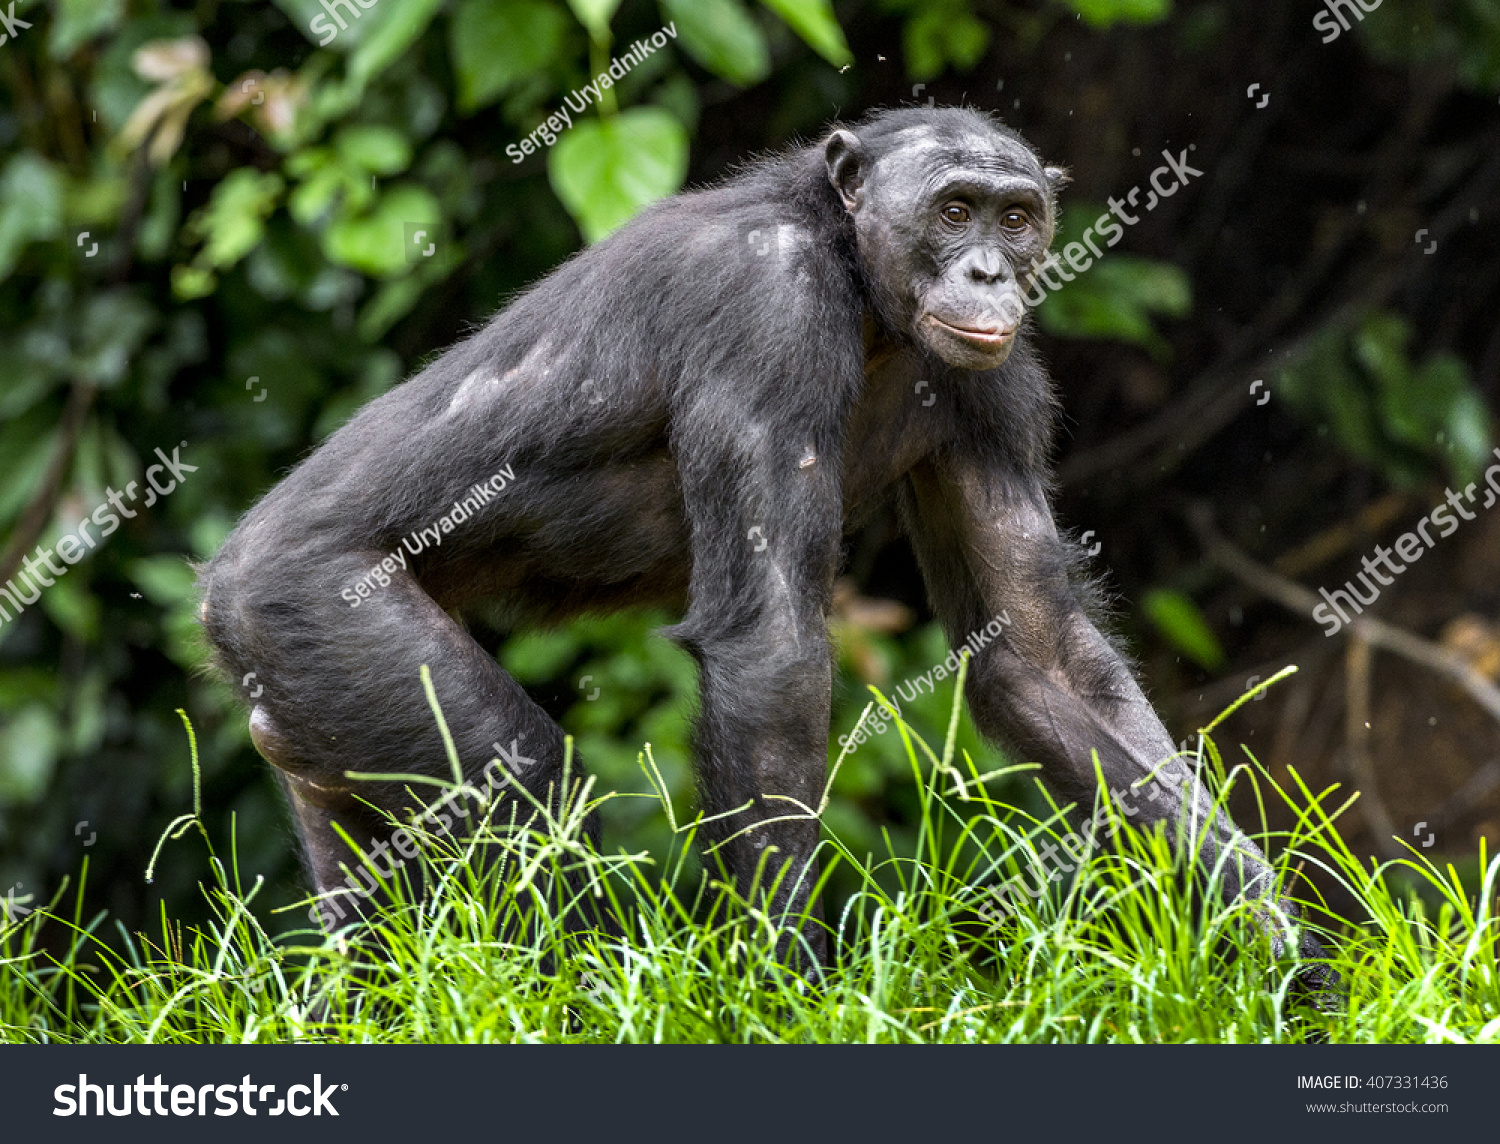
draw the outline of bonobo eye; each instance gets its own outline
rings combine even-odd
[[[1026,229],[1030,224],[1029,216],[1023,211],[1016,208],[1008,211],[1002,217],[1001,224],[1004,229],[1011,231],[1020,231]]]
[[[970,221],[970,213],[968,207],[963,203],[956,200],[945,205],[941,212],[942,216],[947,222],[957,225],[961,225]]]

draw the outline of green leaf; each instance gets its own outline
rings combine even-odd
[[[386,0],[381,6],[382,18],[355,49],[349,61],[348,76],[350,85],[360,89],[375,75],[384,70],[408,50],[423,34],[445,0],[401,0],[397,3]]]
[[[302,149],[294,152],[287,157],[284,164],[287,172],[297,179],[306,179],[317,175],[335,166],[337,161],[337,155],[333,148],[324,146],[317,146]]]
[[[831,0],[763,0],[765,6],[773,11],[822,57],[834,66],[842,67],[853,62],[854,58],[832,10]]]
[[[1423,369],[1421,378],[1427,378],[1429,370],[1448,369],[1462,380],[1464,388],[1452,398],[1444,415],[1443,439],[1448,447],[1448,470],[1455,483],[1467,483],[1490,461],[1492,441],[1489,412],[1483,397],[1473,388],[1465,363],[1446,354],[1435,356]]]
[[[318,0],[271,0],[298,29],[312,42],[321,46],[328,33],[321,28],[322,23],[335,33],[335,38],[325,45],[332,49],[345,51],[352,50],[360,35],[360,25],[365,22],[363,11],[358,22],[352,19],[347,11],[339,10],[346,24],[353,27],[340,28],[337,20],[332,18]],[[311,26],[315,23],[320,23],[320,28],[317,32]]]
[[[687,171],[688,139],[679,121],[663,109],[640,106],[608,119],[581,122],[561,138],[549,155],[549,177],[558,196],[580,226],[588,242],[596,242],[611,233],[649,203],[678,191]]]
[[[1107,254],[1058,290],[1048,293],[1037,310],[1038,320],[1045,330],[1058,336],[1085,338],[1110,338],[1141,345],[1161,359],[1167,356],[1171,347],[1151,323],[1153,314],[1180,318],[1191,309],[1191,289],[1185,274],[1176,265],[1120,254]]]
[[[310,227],[332,209],[341,191],[347,192],[352,188],[349,173],[338,164],[331,164],[314,172],[294,189],[288,199],[288,209],[293,219],[303,226]],[[345,210],[356,213],[369,204],[348,200],[347,194],[344,204]],[[361,186],[369,186],[364,180],[360,180]]]
[[[764,79],[770,70],[769,50],[762,30],[739,0],[661,0],[663,10],[675,21],[684,49],[704,67],[732,83],[747,86]]]
[[[395,129],[381,126],[351,126],[340,130],[336,140],[337,153],[345,163],[361,168],[365,172],[381,175],[392,175],[404,171],[412,161],[412,148],[405,136]]]
[[[107,670],[96,665],[83,673],[72,697],[72,709],[67,730],[68,740],[63,749],[70,753],[91,753],[99,748],[108,727],[108,711],[110,676]]]
[[[1220,644],[1195,603],[1183,593],[1174,590],[1158,589],[1147,593],[1143,601],[1143,610],[1171,645],[1207,671],[1216,671],[1222,666],[1225,656]]]
[[[197,601],[196,574],[184,556],[164,555],[132,560],[128,566],[128,575],[146,597],[158,605],[170,606]]]
[[[532,631],[506,642],[501,658],[503,666],[522,684],[545,682],[554,678],[576,658],[582,646],[576,628],[570,627],[561,629]]]
[[[171,279],[173,296],[180,301],[190,301],[211,295],[217,287],[217,280],[213,272],[201,267],[186,265],[174,265],[171,271]]]
[[[1391,482],[1411,488],[1431,478],[1437,461],[1460,486],[1472,481],[1486,461],[1491,443],[1490,420],[1485,404],[1474,388],[1467,365],[1449,353],[1435,354],[1416,367],[1407,355],[1413,332],[1406,320],[1391,312],[1374,312],[1349,333],[1334,331],[1318,339],[1280,378],[1274,391],[1306,420],[1330,432],[1341,448],[1382,472]]]
[[[1359,34],[1376,60],[1401,68],[1413,68],[1455,76],[1459,83],[1475,91],[1493,93],[1500,90],[1500,10],[1492,0],[1425,0],[1417,3],[1403,3],[1395,19],[1385,18],[1365,21],[1359,25]]]
[[[0,522],[9,522],[31,498],[41,481],[61,431],[39,409],[36,415],[0,423]],[[0,632],[4,632],[4,625],[0,623]]]
[[[56,17],[51,26],[48,42],[50,55],[57,60],[68,59],[82,45],[102,34],[116,30],[125,12],[125,0],[59,0]]]
[[[22,709],[0,735],[0,799],[12,802],[29,802],[41,796],[52,774],[63,737],[56,718],[50,710],[38,704],[31,704]]]
[[[22,151],[11,159],[0,178],[0,280],[8,277],[15,267],[24,248],[33,241],[55,239],[63,233],[63,179],[51,164],[31,151]]]
[[[570,6],[580,22],[588,29],[592,39],[602,43],[609,39],[609,24],[615,12],[619,6],[620,0],[569,0]]]
[[[96,175],[89,178],[73,182],[68,191],[66,206],[66,214],[69,220],[80,225],[113,225],[119,218],[130,194],[130,184],[124,177],[116,175]]]
[[[959,71],[969,70],[979,61],[989,43],[989,29],[974,16],[963,3],[949,0],[928,8],[908,20],[902,35],[908,70],[912,78],[923,80],[932,78],[942,73],[950,63]]]
[[[206,665],[207,652],[197,620],[198,596],[195,572],[187,560],[182,556],[164,555],[130,561],[127,572],[147,598],[167,611],[164,619],[165,649],[173,660],[186,669],[195,670]]]
[[[541,0],[521,0],[501,5],[489,0],[464,0],[450,23],[450,52],[458,82],[458,107],[468,113],[497,99],[528,75],[540,71],[564,54],[570,22],[562,9]]]
[[[30,409],[54,390],[65,375],[66,363],[57,359],[43,347],[30,346],[22,331],[6,331],[14,336],[0,338],[0,380],[0,424],[5,424]],[[0,436],[0,448],[4,448],[4,439]],[[4,471],[0,470],[0,481]]]
[[[434,282],[440,281],[463,263],[463,251],[456,243],[447,242],[433,256],[418,263],[416,272],[386,282],[360,311],[357,326],[362,341],[368,344],[378,343],[392,326],[410,311]]]
[[[43,595],[40,602],[47,615],[63,632],[88,645],[97,639],[103,606],[99,597],[93,594],[87,582],[79,575],[59,579]],[[75,542],[81,545],[87,543],[75,534]],[[60,554],[55,558],[62,563]],[[76,557],[77,551],[70,550]]]
[[[1473,477],[1488,451],[1488,419],[1481,400],[1472,388],[1466,364],[1449,353],[1432,356],[1418,369],[1407,359],[1406,347],[1412,332],[1406,321],[1395,314],[1379,313],[1370,316],[1357,330],[1352,341],[1356,360],[1374,377],[1377,393],[1376,410],[1382,431],[1392,441],[1429,455],[1446,452],[1449,471],[1461,482]]]
[[[132,360],[138,355],[147,335],[157,323],[160,313],[138,293],[125,287],[90,295],[82,307],[74,349],[69,358],[70,376],[107,388],[120,383],[128,374]]]
[[[264,221],[273,211],[285,185],[281,177],[274,173],[261,173],[252,168],[237,168],[215,186],[207,206],[196,215],[190,226],[193,233],[206,239],[204,255],[210,267],[223,268],[234,265],[259,243],[264,233]]]
[[[1355,332],[1352,343],[1357,360],[1386,388],[1399,389],[1410,376],[1410,369],[1407,359],[1406,346],[1410,339],[1410,329],[1404,320],[1394,314],[1382,312],[1370,315]]]
[[[1166,19],[1172,12],[1171,0],[1065,0],[1066,4],[1082,16],[1085,22],[1096,28],[1107,28],[1117,23],[1150,24]]]
[[[407,249],[409,225],[428,229],[435,235],[440,228],[441,210],[437,200],[427,189],[411,184],[402,184],[385,191],[370,214],[337,219],[323,234],[323,250],[330,259],[374,277],[388,277],[404,272],[410,263]]]

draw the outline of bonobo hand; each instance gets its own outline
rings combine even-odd
[[[1322,1012],[1342,1011],[1346,998],[1345,986],[1337,972],[1325,962],[1332,960],[1331,955],[1313,935],[1295,925],[1301,911],[1293,902],[1281,901],[1279,908],[1280,918],[1267,914],[1261,914],[1262,924],[1268,932],[1273,960],[1279,962],[1287,956],[1288,937],[1296,940],[1299,957],[1308,963],[1298,970],[1292,984],[1292,996],[1310,1001]]]

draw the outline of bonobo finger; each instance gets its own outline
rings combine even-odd
[[[1304,960],[1312,962],[1299,971],[1293,983],[1294,995],[1307,999],[1323,1012],[1338,1012],[1344,1009],[1347,999],[1346,987],[1339,974],[1330,965],[1317,963],[1331,960],[1331,955],[1313,935],[1303,932],[1298,951]]]
[[[1307,963],[1297,971],[1290,988],[1293,998],[1310,1002],[1322,1012],[1337,1012],[1343,1010],[1346,1000],[1346,988],[1339,974],[1327,962],[1332,959],[1330,953],[1315,936],[1305,930],[1298,930],[1289,926],[1284,929],[1268,914],[1262,919],[1270,933],[1272,958],[1279,961],[1286,956],[1288,935],[1296,940],[1298,956]],[[1293,902],[1281,901],[1279,911],[1293,922],[1301,912]]]

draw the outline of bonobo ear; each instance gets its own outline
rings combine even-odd
[[[1044,168],[1044,173],[1051,190],[1055,194],[1072,181],[1066,168],[1049,166]]]
[[[837,129],[830,134],[825,143],[825,159],[829,181],[839,195],[847,211],[854,212],[860,202],[859,193],[863,183],[866,159],[862,144],[856,136],[847,130]]]

